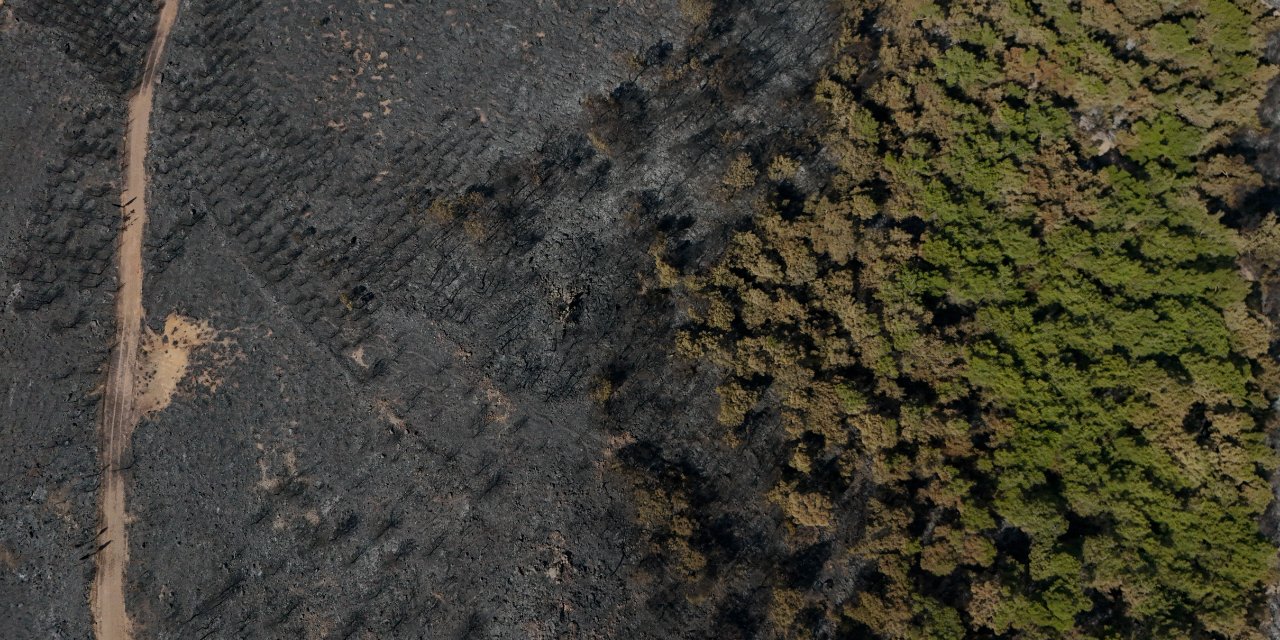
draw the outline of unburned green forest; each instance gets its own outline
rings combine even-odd
[[[1263,54],[1280,21],[1257,0],[905,0],[842,0],[844,23],[836,58],[811,93],[822,116],[815,153],[748,152],[725,169],[725,196],[749,203],[751,215],[713,266],[678,267],[658,250],[655,280],[684,304],[689,320],[675,343],[678,358],[713,365],[720,375],[718,424],[707,427],[724,447],[740,447],[763,416],[781,423],[782,466],[757,498],[787,522],[780,542],[795,557],[820,548],[821,574],[853,577],[835,588],[780,578],[755,587],[769,610],[757,632],[781,637],[928,638],[1259,638],[1277,550],[1262,531],[1276,459],[1268,442],[1268,409],[1277,389],[1272,325],[1258,304],[1280,248],[1266,181],[1257,169],[1258,108],[1277,69]],[[640,518],[651,524],[667,578],[702,586],[726,579],[699,549],[700,528],[689,505],[694,488],[643,483]]]

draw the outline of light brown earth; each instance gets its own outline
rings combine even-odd
[[[187,375],[191,367],[191,359],[195,351],[213,342],[217,334],[208,323],[171,313],[166,319],[164,330],[160,333],[147,331],[141,348],[142,354],[137,367],[135,397],[135,410],[140,417],[162,410],[170,404],[179,384]],[[215,384],[211,379],[199,381],[210,387]]]
[[[123,218],[117,255],[119,284],[116,302],[117,332],[104,391],[103,410],[99,426],[100,460],[103,468],[100,496],[100,548],[96,556],[96,568],[90,598],[95,638],[99,640],[127,640],[132,637],[132,626],[126,609],[125,576],[128,559],[126,528],[125,476],[130,436],[141,414],[137,394],[138,359],[144,314],[142,303],[142,246],[147,215],[145,203],[147,178],[145,166],[155,82],[167,40],[177,15],[179,0],[162,0],[156,31],[145,61],[141,82],[129,99],[123,161],[125,181],[121,196]]]

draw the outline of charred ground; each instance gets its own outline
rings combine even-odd
[[[729,603],[689,616],[634,581],[650,554],[626,466],[687,464],[716,406],[713,377],[670,359],[672,331],[684,313],[655,281],[653,253],[672,251],[689,267],[709,261],[751,210],[748,199],[723,192],[723,176],[737,157],[784,143],[804,148],[810,88],[835,38],[830,7],[808,2],[644,2],[560,8],[527,3],[333,4],[186,1],[173,31],[152,120],[144,304],[152,331],[174,312],[210,324],[220,348],[193,356],[206,377],[185,381],[171,405],[138,426],[129,470],[130,614],[142,637],[528,637],[564,635],[700,636],[734,613]],[[19,123],[5,158],[5,378],[3,579],[7,637],[86,637],[98,490],[93,426],[110,336],[123,97],[136,79],[155,13],[150,4],[11,3],[1,7],[5,85],[21,88],[0,101],[6,123]],[[756,475],[755,461],[742,459],[717,474]],[[680,463],[656,452],[671,437],[681,438]],[[734,547],[738,532],[706,544]]]

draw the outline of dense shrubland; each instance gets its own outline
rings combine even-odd
[[[1263,185],[1243,136],[1258,127],[1256,109],[1276,69],[1261,60],[1265,37],[1278,23],[1257,0],[844,1],[847,25],[838,58],[814,92],[827,117],[822,137],[832,176],[825,189],[804,195],[790,181],[798,166],[790,157],[742,157],[725,177],[726,194],[758,193],[757,214],[711,270],[685,274],[659,261],[659,280],[688,299],[693,320],[677,341],[682,355],[715,361],[724,373],[719,420],[726,442],[735,443],[754,416],[776,413],[786,432],[786,464],[765,499],[786,517],[785,543],[794,550],[821,548],[824,573],[857,576],[856,590],[826,589],[780,580],[771,586],[769,624],[781,635],[808,636],[816,630],[889,638],[1042,637],[1251,637],[1258,626],[1275,550],[1259,532],[1273,463],[1263,424],[1274,377],[1270,322],[1255,310],[1247,269],[1277,263],[1275,223],[1245,234],[1225,226]],[[689,577],[706,574],[705,560],[691,552],[677,564]],[[672,549],[686,549],[689,537],[672,528],[664,538]]]

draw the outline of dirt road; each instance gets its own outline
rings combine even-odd
[[[95,636],[98,640],[125,640],[132,637],[131,623],[126,610],[125,575],[128,559],[125,477],[131,435],[140,415],[136,400],[138,381],[138,359],[144,315],[142,300],[143,269],[142,250],[146,219],[146,158],[155,81],[168,37],[177,15],[179,0],[163,0],[156,31],[147,55],[140,85],[129,98],[123,166],[125,179],[121,199],[123,221],[117,254],[119,285],[116,303],[117,333],[104,392],[104,404],[99,425],[100,461],[103,468],[100,502],[99,544],[105,544],[96,555],[96,570],[90,598]]]

